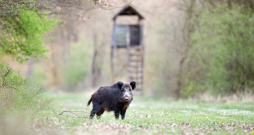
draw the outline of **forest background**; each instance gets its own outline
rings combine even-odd
[[[254,71],[253,61],[254,56],[253,51],[253,1],[230,0],[220,1],[201,0],[163,1],[151,1],[143,2],[138,0],[134,1],[107,2],[103,1],[83,1],[80,3],[44,1],[8,1],[1,0],[2,11],[1,18],[1,36],[0,55],[1,61],[6,63],[12,68],[16,70],[30,82],[35,82],[40,85],[44,85],[48,90],[54,91],[77,92],[89,90],[99,86],[111,84],[113,81],[108,79],[110,75],[110,47],[112,27],[112,17],[126,4],[130,4],[145,16],[145,39],[144,43],[146,48],[145,57],[145,68],[144,73],[145,80],[144,95],[152,97],[170,97],[174,99],[190,97],[198,97],[200,94],[207,93],[214,95],[227,95],[253,92]],[[126,55],[117,55],[118,59],[117,76],[117,80],[125,80],[126,73],[125,72],[126,63],[122,62],[126,59]],[[34,6],[27,6],[33,2]],[[130,22],[133,20],[124,20]]]

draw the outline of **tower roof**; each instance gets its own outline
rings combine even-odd
[[[144,19],[144,17],[132,7],[130,5],[126,5],[123,7],[124,8],[120,10],[113,18],[113,20],[117,20],[115,19],[119,16],[124,16],[137,15],[139,17],[139,21],[140,20]]]

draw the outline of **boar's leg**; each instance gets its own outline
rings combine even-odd
[[[96,103],[93,103],[93,108],[90,114],[90,119],[93,119],[94,115],[101,109],[101,105]]]
[[[96,113],[98,120],[103,113],[104,113],[104,109],[102,108]]]
[[[115,111],[115,119],[119,119],[119,111]]]
[[[121,114],[122,120],[125,119],[125,114],[127,109],[125,109],[121,111]]]
[[[116,107],[115,111],[114,109],[115,118],[118,119],[119,119],[119,113],[120,111],[118,107]]]

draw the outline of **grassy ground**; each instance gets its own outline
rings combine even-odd
[[[58,133],[64,134],[113,134],[125,133],[134,134],[233,134],[254,134],[254,103],[236,103],[232,104],[220,103],[208,103],[193,101],[174,101],[156,100],[140,97],[135,97],[131,105],[127,111],[125,120],[115,120],[113,112],[105,112],[100,119],[95,118],[92,120],[88,119],[92,106],[87,107],[86,105],[89,98],[90,98],[90,94],[80,93],[82,94],[61,94],[47,93],[47,96],[51,97],[55,97],[56,101],[61,105],[58,109],[50,111],[43,112],[43,119],[39,120],[35,119],[34,122],[34,130],[39,129],[39,127],[51,127],[56,128]],[[65,110],[66,111],[82,111],[80,112],[61,112]],[[36,124],[36,122],[41,121],[43,126]]]

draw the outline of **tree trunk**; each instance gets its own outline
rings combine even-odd
[[[96,60],[98,52],[97,51],[97,34],[95,34],[93,35],[94,45],[94,50],[92,62],[92,87],[96,87],[97,83],[97,73],[96,73],[98,66],[97,68]]]

